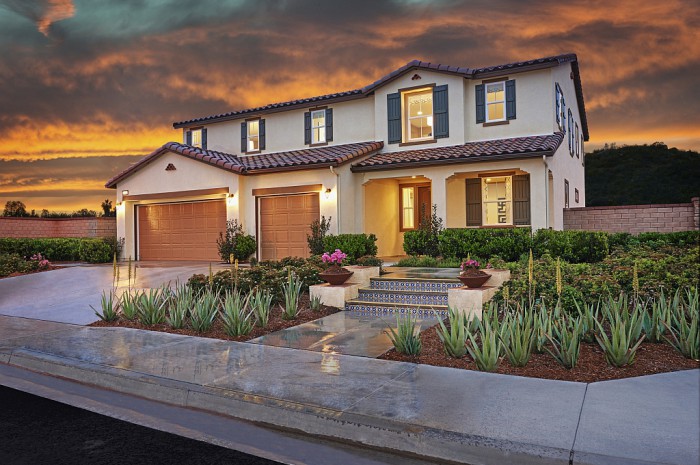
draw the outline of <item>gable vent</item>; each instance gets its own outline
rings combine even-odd
[[[167,171],[172,171],[176,170],[176,168],[173,163],[169,163],[165,169]]]

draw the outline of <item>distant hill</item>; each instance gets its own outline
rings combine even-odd
[[[700,153],[669,148],[665,144],[657,142],[650,145],[611,146],[586,154],[586,206],[593,206],[651,204],[688,203],[692,197],[700,196]]]

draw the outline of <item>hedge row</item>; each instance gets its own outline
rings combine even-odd
[[[376,245],[377,237],[373,234],[341,234],[337,235],[328,235],[323,238],[324,251],[331,253],[339,248],[343,253],[347,254],[346,264],[356,264],[361,257],[376,256],[378,250]]]
[[[570,263],[596,263],[607,257],[612,249],[627,249],[640,245],[645,245],[649,247],[697,245],[700,239],[700,231],[690,231],[671,233],[643,233],[637,236],[624,233],[611,234],[603,232],[575,231],[557,231],[542,229],[533,234],[530,228],[510,228],[506,229],[445,229],[438,234],[439,248],[440,255],[447,258],[464,258],[468,256],[484,258],[497,256],[507,261],[517,261],[532,250],[535,257],[540,257],[546,254],[563,259]],[[404,250],[411,255],[422,255],[423,231],[408,231],[404,237]]]
[[[115,239],[95,238],[0,238],[0,253],[15,254],[26,257],[39,253],[50,261],[82,261],[92,263],[111,262],[114,254],[117,250],[118,245]]]

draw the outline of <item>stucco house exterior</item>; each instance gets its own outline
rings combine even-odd
[[[227,219],[239,219],[247,232],[258,237],[258,259],[277,259],[287,256],[308,256],[306,237],[310,222],[323,216],[332,218],[330,233],[375,233],[380,256],[403,255],[403,233],[418,226],[420,212],[434,204],[447,228],[533,227],[563,229],[563,208],[585,205],[583,143],[589,139],[578,60],[574,53],[484,68],[455,67],[414,60],[363,88],[175,122],[174,127],[182,130],[182,143],[169,142],[108,181],[105,186],[116,189],[118,237],[125,238],[124,255],[138,259],[217,260],[216,240]]]

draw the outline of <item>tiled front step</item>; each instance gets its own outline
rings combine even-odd
[[[359,294],[357,300],[369,302],[401,304],[434,305],[444,306],[448,304],[448,297],[447,292],[406,291],[398,290],[386,290],[378,289],[364,288],[359,290]]]
[[[345,311],[360,316],[380,316],[400,314],[401,315],[409,315],[420,318],[435,318],[435,311],[442,317],[447,317],[447,305],[422,305],[400,304],[360,301],[362,300],[351,300],[346,303]]]
[[[462,287],[461,281],[456,279],[452,280],[446,279],[402,279],[380,278],[371,278],[370,283],[370,288],[376,290],[401,291],[428,292],[446,292],[450,288]]]

